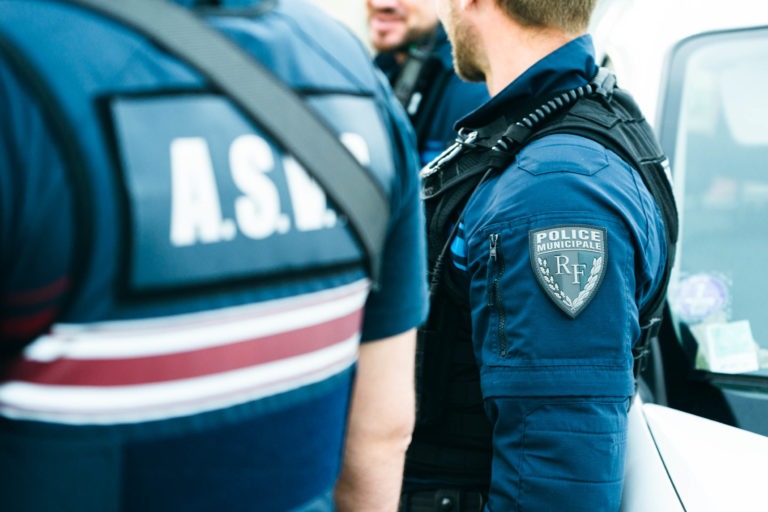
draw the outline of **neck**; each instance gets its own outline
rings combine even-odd
[[[579,36],[565,33],[557,29],[522,27],[499,13],[490,31],[483,31],[483,37],[487,59],[487,66],[485,70],[486,82],[490,95],[494,96],[515,80],[537,62],[546,56]]]
[[[390,53],[398,64],[403,64],[410,55],[413,49],[417,49],[428,52],[432,49],[439,34],[436,27],[435,29],[425,34],[420,35],[417,37],[413,37],[396,48],[395,49],[384,51]]]

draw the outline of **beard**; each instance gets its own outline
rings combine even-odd
[[[479,63],[478,54],[478,37],[472,26],[469,26],[458,16],[452,7],[449,14],[450,18],[450,22],[446,29],[452,44],[452,51],[455,71],[462,79],[472,82],[485,82],[486,76]]]

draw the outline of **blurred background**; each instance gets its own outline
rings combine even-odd
[[[328,11],[332,15],[346,24],[367,44],[365,9],[365,0],[313,0],[315,4],[320,6]]]
[[[311,0],[316,4],[327,10],[332,15],[343,22],[353,30],[368,47],[366,28],[365,0]],[[600,16],[604,8],[614,0],[598,0],[598,4],[595,13],[595,17]],[[433,0],[424,0],[427,1],[435,1]]]

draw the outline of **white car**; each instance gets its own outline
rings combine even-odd
[[[644,403],[637,396],[630,412],[627,455],[621,512],[762,512],[768,509],[768,499],[765,493],[765,466],[768,459],[768,437],[659,405]]]
[[[667,318],[642,377],[641,394],[631,409],[629,448],[622,510],[632,512],[685,511],[766,511],[768,503],[762,476],[768,463],[768,260],[768,2],[764,0],[600,0],[591,30],[600,62],[615,71],[619,86],[630,91],[656,132],[670,162],[681,223],[675,271],[670,284]]]

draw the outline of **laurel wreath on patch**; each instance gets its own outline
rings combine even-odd
[[[582,306],[589,295],[596,285],[603,265],[603,257],[601,256],[593,259],[590,275],[584,288],[573,301],[559,286],[556,282],[549,269],[547,260],[537,257],[538,268],[543,280],[556,297],[572,310],[577,309]]]

